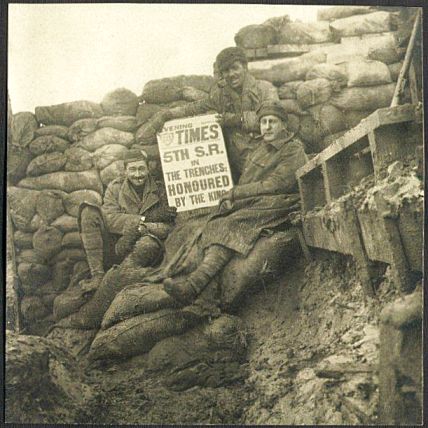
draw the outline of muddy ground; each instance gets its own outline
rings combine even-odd
[[[184,391],[173,391],[165,387],[163,375],[151,373],[146,369],[146,355],[101,367],[88,367],[84,359],[74,362],[58,352],[46,351],[50,358],[57,358],[67,370],[74,370],[75,375],[54,379],[51,383],[59,382],[64,390],[64,383],[74,382],[85,387],[85,400],[81,398],[64,410],[66,398],[57,393],[52,394],[52,385],[43,385],[32,393],[40,396],[38,400],[24,400],[26,391],[11,391],[6,419],[11,422],[38,422],[51,423],[68,422],[118,424],[354,424],[376,423],[378,395],[377,365],[378,351],[378,316],[383,306],[396,297],[395,287],[391,280],[390,270],[382,265],[377,299],[366,298],[358,280],[352,258],[319,252],[311,263],[303,261],[289,268],[289,273],[278,282],[264,285],[259,293],[250,297],[239,313],[247,327],[248,356],[238,375],[224,386],[213,388],[195,386]],[[35,369],[24,382],[31,383],[32,379]],[[18,399],[25,407],[16,405]],[[34,337],[37,344],[41,341]]]

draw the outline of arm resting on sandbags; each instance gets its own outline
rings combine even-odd
[[[131,214],[123,213],[118,203],[118,199],[117,195],[119,191],[119,186],[118,188],[114,182],[112,185],[107,187],[104,197],[104,202],[101,209],[106,219],[108,228],[111,233],[122,234],[123,230],[126,225],[131,227],[138,227],[140,220],[141,215],[135,214]]]

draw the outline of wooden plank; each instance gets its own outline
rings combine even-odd
[[[416,76],[414,64],[414,61],[412,60],[409,70],[409,84],[412,104],[418,104],[419,100],[419,96],[418,93]]]
[[[322,162],[321,155],[322,152],[311,159],[304,165],[296,171],[296,177],[299,178],[303,176],[311,171],[315,168],[320,166]]]
[[[255,51],[255,57],[258,58],[267,58],[268,56],[268,52],[267,48],[257,48]]]

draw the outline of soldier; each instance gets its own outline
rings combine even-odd
[[[218,120],[223,129],[234,183],[238,180],[248,153],[253,149],[257,142],[255,138],[259,130],[256,111],[265,100],[279,100],[276,88],[270,82],[257,80],[248,73],[246,54],[240,47],[229,47],[219,52],[214,65],[217,84],[213,85],[207,99],[199,100],[182,107],[178,107],[162,112],[156,113],[152,119],[159,131],[162,127],[164,122],[172,119],[198,115],[212,111],[218,112]]]
[[[203,259],[196,269],[185,277],[178,278],[170,277],[163,281],[165,291],[184,305],[191,305],[191,311],[204,315],[214,307],[206,298],[197,298],[207,286],[229,261],[235,253],[247,256],[255,244],[263,230],[272,229],[287,222],[287,215],[294,210],[299,199],[295,171],[308,161],[301,141],[288,131],[286,126],[287,116],[281,104],[274,100],[263,103],[258,112],[259,123],[263,141],[248,157],[238,184],[220,198],[218,212],[212,215],[202,230],[197,245],[203,253]],[[213,295],[210,291],[207,295],[210,300]]]
[[[162,240],[166,238],[171,228],[175,214],[174,210],[169,207],[163,185],[155,181],[149,173],[147,157],[143,151],[135,150],[129,150],[124,158],[125,168],[125,177],[115,179],[108,186],[105,193],[103,204],[101,208],[85,204],[80,207],[79,226],[81,236],[92,278],[82,284],[84,289],[89,291],[97,288],[104,275],[105,269],[124,258],[132,249],[137,240],[139,240],[140,265],[144,267],[153,266],[159,263],[163,256],[163,247]]]

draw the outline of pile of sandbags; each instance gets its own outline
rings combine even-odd
[[[141,97],[142,102],[138,107],[136,114],[136,118],[138,129],[135,135],[136,142],[145,146],[156,144],[156,133],[162,123],[156,123],[156,120],[151,118],[157,113],[175,107],[184,106],[189,103],[203,99],[207,97],[210,89],[215,82],[214,78],[210,76],[190,75],[192,76],[180,76],[149,81],[144,86]]]
[[[297,48],[303,44],[312,46],[308,52],[297,57],[254,61],[249,63],[250,72],[258,79],[270,81],[277,87],[279,97],[289,116],[289,127],[304,141],[307,153],[320,152],[336,139],[377,109],[390,106],[404,53],[398,46],[394,31],[395,14],[366,6],[335,6],[318,11],[318,22],[304,24],[278,18],[276,25],[276,43],[293,45]],[[240,38],[235,41],[240,45]],[[273,18],[269,23],[273,25]]]
[[[105,188],[111,181],[124,173],[123,155],[131,148],[143,148],[135,143],[135,133],[141,123],[137,122],[136,114],[140,106],[138,96],[126,89],[121,88],[107,94],[99,104],[87,101],[79,101],[35,108],[35,114],[26,111],[12,116],[11,133],[8,149],[8,188],[7,192],[14,231],[18,273],[24,295],[21,302],[21,311],[29,332],[38,323],[52,321],[53,303],[57,296],[64,292],[73,280],[83,278],[88,269],[78,230],[77,218],[80,205],[84,202],[101,206]],[[159,154],[157,144],[143,147],[149,156],[149,165],[155,176],[161,177]]]

